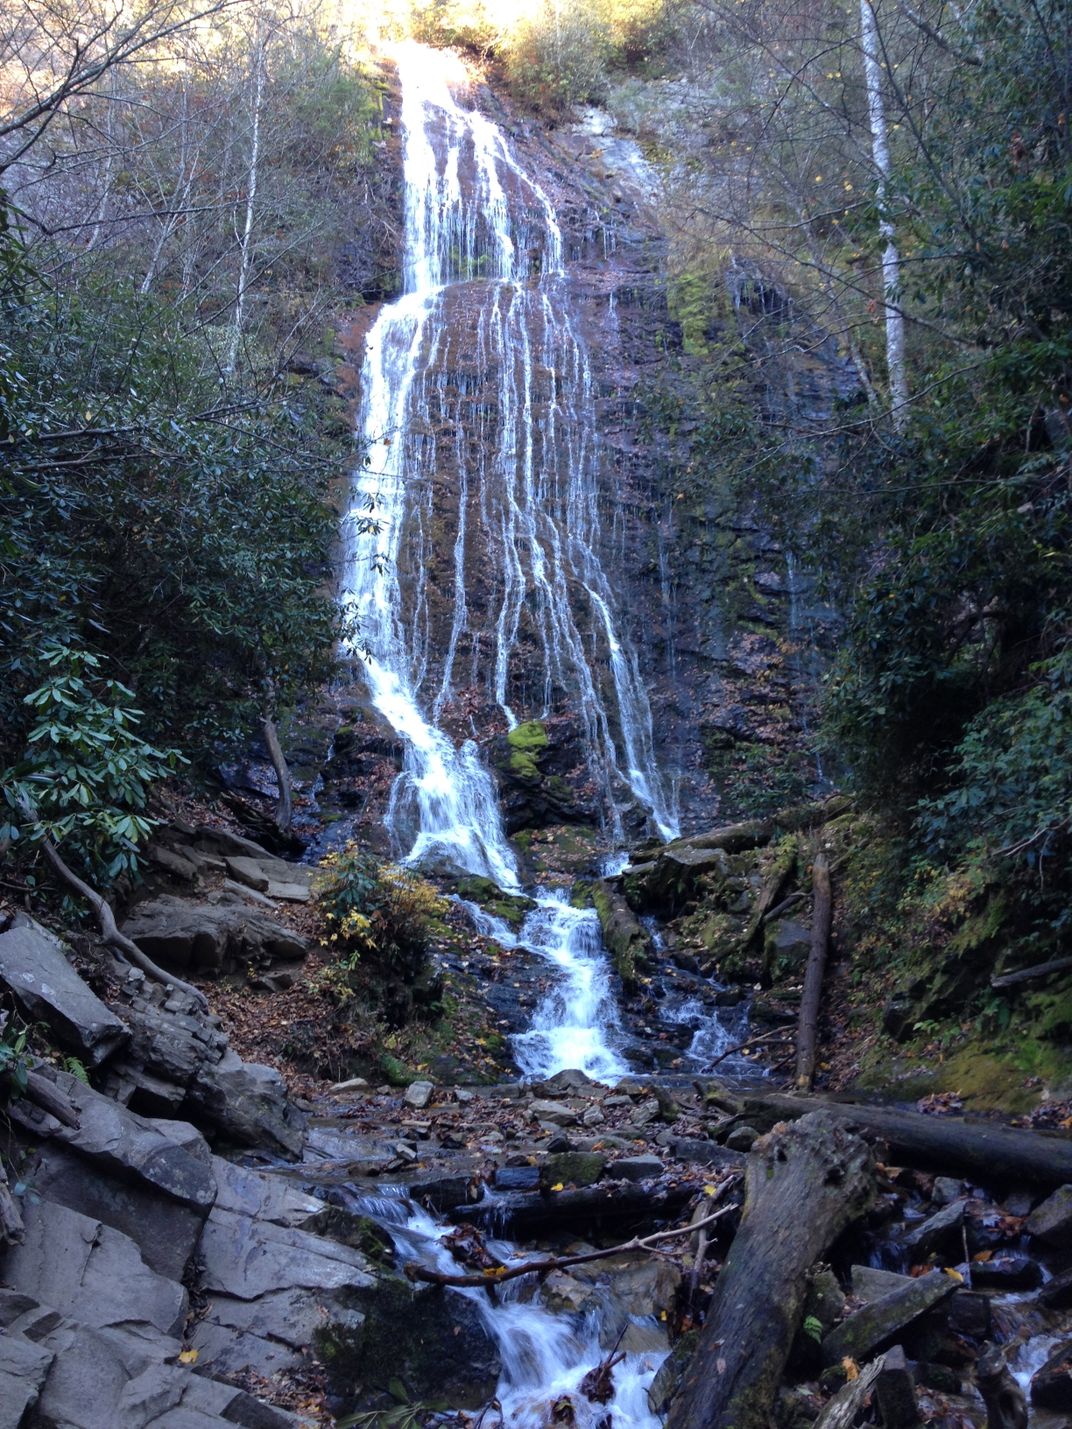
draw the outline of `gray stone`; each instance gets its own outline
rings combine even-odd
[[[1049,1308],[1058,1309],[1072,1308],[1072,1269],[1068,1269],[1053,1276],[1042,1289],[1039,1296],[1040,1302]]]
[[[264,1173],[240,1166],[219,1157],[212,1157],[212,1165],[219,1189],[215,1205],[218,1210],[286,1227],[301,1227],[308,1218],[321,1212],[325,1206],[324,1202],[283,1177]]]
[[[1066,1185],[1060,1187],[1030,1213],[1024,1226],[1028,1234],[1046,1244],[1062,1249],[1072,1249],[1072,1186]]]
[[[0,1337],[0,1429],[18,1429],[26,1412],[36,1405],[45,1377],[54,1357],[51,1351],[22,1337],[5,1334]]]
[[[955,1201],[963,1195],[964,1187],[962,1182],[954,1178],[940,1176],[935,1179],[932,1194],[933,1202],[940,1206],[945,1206]]]
[[[156,1429],[187,1424],[213,1429],[237,1425],[250,1429],[298,1429],[295,1417],[257,1401],[243,1391],[206,1378],[176,1363],[182,1343],[145,1325],[99,1329],[80,1323],[26,1297],[0,1291],[0,1321],[7,1329],[0,1341],[0,1363],[12,1346],[27,1346],[48,1359],[46,1374],[32,1423],[54,1429]],[[0,1403],[0,1426],[10,1400],[6,1395]]]
[[[40,1298],[58,1311],[95,1328],[142,1322],[167,1335],[181,1329],[186,1309],[186,1295],[181,1285],[154,1272],[146,1265],[134,1240],[96,1220],[49,1201],[25,1207],[25,1241],[6,1250],[0,1258],[0,1274],[9,1287]]]
[[[54,1142],[46,1143],[32,1172],[33,1190],[47,1200],[96,1219],[126,1235],[137,1244],[145,1262],[154,1272],[179,1281],[198,1242],[206,1210],[196,1210],[161,1194],[153,1187],[110,1174],[63,1146]]]
[[[902,1240],[902,1249],[913,1264],[925,1261],[929,1256],[945,1247],[961,1249],[961,1231],[967,1202],[962,1198],[950,1203],[910,1231]]]
[[[598,1105],[593,1104],[585,1110],[581,1118],[581,1124],[586,1127],[590,1127],[603,1124],[606,1120],[603,1112]]]
[[[876,1267],[853,1265],[851,1269],[851,1281],[853,1294],[859,1300],[870,1303],[875,1301],[895,1290],[903,1289],[912,1283],[912,1277]]]
[[[553,1097],[577,1092],[597,1094],[602,1092],[603,1088],[579,1068],[568,1068],[560,1071],[544,1081],[535,1085],[533,1089],[539,1095]]]
[[[641,1128],[650,1124],[660,1116],[662,1109],[660,1102],[657,1097],[651,1096],[637,1105],[628,1119],[628,1125],[634,1127]]]
[[[66,959],[64,943],[24,915],[18,915],[13,926],[0,935],[0,983],[8,988],[29,1020],[44,1022],[59,1044],[90,1066],[96,1066],[131,1040],[126,1026],[89,988]]]
[[[408,1105],[416,1109],[422,1109],[428,1105],[432,1098],[435,1088],[432,1082],[425,1080],[418,1080],[408,1086],[403,1096],[403,1101]]]
[[[310,890],[316,871],[309,866],[293,864],[267,855],[259,857],[238,855],[225,857],[225,863],[228,871],[233,879],[271,897],[278,897],[282,895],[272,893],[272,885],[298,889],[297,901],[308,901]]]
[[[50,1069],[47,1073],[78,1111],[79,1127],[57,1129],[56,1139],[92,1162],[134,1178],[177,1203],[205,1212],[215,1201],[216,1183],[208,1158],[208,1148],[196,1130],[185,1123],[153,1120],[134,1113],[68,1074]]]
[[[1018,1253],[994,1254],[990,1260],[974,1262],[971,1267],[971,1279],[973,1286],[981,1289],[1010,1290],[1033,1289],[1040,1285],[1043,1277],[1041,1267],[1029,1257]]]
[[[579,1120],[578,1112],[571,1107],[558,1102],[535,1099],[529,1104],[529,1112],[532,1118],[555,1126],[562,1127],[576,1125]]]
[[[728,1135],[725,1140],[725,1144],[729,1149],[746,1152],[750,1150],[755,1141],[759,1138],[760,1133],[756,1128],[746,1125],[737,1125]]]
[[[612,1163],[609,1169],[609,1175],[616,1179],[637,1182],[662,1175],[665,1169],[664,1164],[657,1156],[643,1154],[623,1158]]]
[[[189,1087],[187,1102],[193,1111],[208,1119],[224,1140],[242,1146],[270,1148],[292,1157],[300,1155],[304,1137],[305,1120],[302,1114],[288,1102],[282,1078],[275,1069],[253,1063],[245,1063],[234,1052],[228,1051],[216,1065],[203,1067],[196,1081]]]
[[[1066,1340],[1058,1346],[1054,1353],[1034,1376],[1031,1382],[1031,1402],[1041,1409],[1048,1409],[1060,1414],[1072,1415],[1072,1340]]]
[[[953,1292],[957,1285],[957,1281],[941,1272],[937,1271],[911,1280],[908,1284],[870,1303],[837,1326],[822,1342],[823,1362],[828,1365],[838,1364],[846,1355],[861,1364],[898,1335],[907,1326]]]
[[[252,907],[245,897],[225,890],[196,899],[164,895],[134,905],[123,924],[123,930],[147,955],[166,966],[180,970],[221,972],[250,965],[305,957],[309,943],[291,929]]]

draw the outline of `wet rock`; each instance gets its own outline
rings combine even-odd
[[[828,1365],[838,1364],[846,1355],[860,1364],[900,1334],[903,1329],[953,1292],[957,1282],[940,1271],[913,1280],[857,1311],[823,1339],[822,1346],[823,1361]]]
[[[502,1368],[499,1353],[472,1301],[438,1287],[417,1289],[399,1278],[388,1278],[356,1301],[360,1308],[347,1323],[331,1326],[316,1335],[317,1348],[325,1363],[333,1400],[349,1412],[396,1407],[400,1394],[406,1401],[432,1400],[463,1409],[480,1409],[494,1394]]]
[[[560,1071],[534,1087],[534,1092],[541,1096],[557,1097],[577,1092],[602,1095],[603,1087],[578,1068],[571,1068]]]
[[[539,1186],[546,1190],[556,1185],[590,1186],[602,1179],[607,1164],[605,1156],[592,1152],[571,1151],[548,1156],[539,1169]]]
[[[963,1197],[945,1206],[939,1211],[909,1231],[902,1241],[902,1249],[913,1265],[924,1261],[931,1255],[947,1247],[960,1249],[961,1234],[967,1202]]]
[[[638,989],[640,976],[651,968],[654,952],[650,935],[633,912],[622,893],[613,884],[604,881],[592,886],[592,900],[599,918],[605,944],[610,952],[613,966],[628,993]]]
[[[431,1100],[435,1089],[433,1082],[420,1080],[412,1083],[408,1086],[403,1096],[403,1101],[409,1106],[419,1110],[425,1108]]]
[[[1031,1401],[1035,1406],[1062,1414],[1072,1414],[1072,1340],[1067,1340],[1060,1344],[1054,1353],[1034,1376],[1031,1382]]]
[[[662,1175],[665,1169],[664,1163],[655,1155],[638,1155],[623,1158],[612,1163],[608,1173],[615,1178],[633,1182],[637,1182]]]
[[[31,1409],[37,1404],[41,1389],[54,1358],[52,1351],[23,1337],[4,1334],[0,1339],[0,1429],[18,1429]]]
[[[66,959],[64,943],[45,929],[20,913],[11,928],[0,935],[0,985],[9,991],[30,1022],[44,1022],[59,1044],[91,1067],[99,1064],[130,1040],[128,1028],[89,988]]]
[[[1042,1289],[1039,1296],[1040,1302],[1048,1308],[1059,1309],[1064,1309],[1072,1307],[1072,1268],[1053,1276]]]
[[[971,1269],[972,1284],[981,1289],[1014,1290],[1033,1289],[1042,1283],[1042,1270],[1036,1262],[1024,1255],[1012,1253],[992,1256],[990,1260],[973,1262]]]
[[[679,912],[698,896],[701,886],[724,881],[730,874],[728,853],[724,848],[701,847],[691,842],[683,840],[666,845],[651,865],[628,869],[623,878],[624,893],[632,907],[641,910],[659,910],[669,915]]]
[[[699,1330],[691,1329],[681,1336],[658,1371],[648,1391],[648,1403],[652,1413],[661,1416],[665,1415],[686,1374],[699,1338]]]
[[[1030,1213],[1024,1227],[1028,1234],[1046,1244],[1061,1249],[1072,1249],[1072,1185],[1066,1185],[1059,1188]]]

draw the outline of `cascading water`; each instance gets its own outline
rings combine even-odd
[[[618,632],[614,595],[598,554],[597,447],[591,367],[567,303],[562,237],[550,200],[514,157],[502,131],[476,110],[461,108],[453,93],[468,83],[458,59],[408,43],[396,51],[403,98],[405,205],[404,294],[383,308],[367,338],[360,426],[367,459],[356,480],[343,604],[354,621],[372,704],[404,741],[404,767],[393,789],[387,823],[408,864],[433,859],[515,889],[519,873],[497,809],[494,787],[473,740],[450,737],[459,724],[452,708],[463,685],[485,689],[511,728],[524,704],[529,718],[567,709],[580,720],[592,783],[603,792],[610,834],[618,831],[623,807],[637,802],[665,837],[678,827],[654,757],[651,714],[635,656]]]

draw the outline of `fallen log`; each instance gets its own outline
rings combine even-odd
[[[1002,1348],[990,1344],[978,1360],[976,1368],[976,1383],[987,1410],[987,1429],[1026,1429],[1029,1421],[1026,1401],[1023,1391],[1007,1366]]]
[[[450,1218],[456,1222],[473,1222],[493,1227],[496,1234],[519,1239],[566,1230],[597,1230],[622,1226],[640,1226],[657,1218],[674,1216],[683,1209],[700,1188],[693,1182],[682,1182],[666,1186],[657,1184],[600,1184],[553,1193],[510,1193],[471,1205],[460,1205],[449,1210]]]
[[[813,910],[810,949],[799,1013],[797,1040],[796,1087],[809,1090],[814,1078],[819,1010],[830,935],[832,911],[832,894],[829,862],[826,855],[821,852],[816,855],[813,866]]]
[[[833,1397],[816,1420],[813,1429],[852,1429],[882,1370],[885,1357],[880,1357],[864,1368],[855,1379],[846,1382]]]
[[[670,1408],[666,1429],[767,1429],[788,1356],[800,1322],[807,1285],[807,1272],[842,1231],[867,1210],[874,1190],[874,1169],[867,1145],[833,1117],[809,1115],[760,1139],[746,1158],[744,1214],[717,1283],[695,1353]]]
[[[745,1099],[742,1119],[755,1126],[757,1119],[778,1120],[823,1111],[886,1143],[894,1160],[946,1174],[971,1175],[983,1183],[1017,1183],[1053,1187],[1072,1182],[1072,1138],[1007,1127],[1000,1124],[841,1101],[815,1094],[773,1093]]]
[[[990,985],[993,989],[998,990],[1041,978],[1060,972],[1072,969],[1072,957],[1066,956],[1033,966],[990,978]]]

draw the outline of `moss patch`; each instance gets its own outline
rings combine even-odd
[[[535,781],[540,779],[539,756],[549,743],[544,723],[533,720],[519,724],[507,734],[507,740],[510,750],[510,770],[518,777]]]

